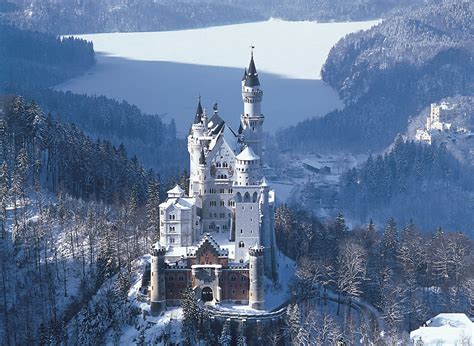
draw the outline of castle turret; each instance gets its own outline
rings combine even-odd
[[[190,132],[188,138],[188,151],[190,155],[190,170],[189,193],[191,197],[199,193],[196,185],[199,181],[199,173],[198,169],[200,161],[202,161],[203,150],[200,138],[204,136],[207,129],[207,117],[202,107],[201,102],[201,97],[199,97],[196,112],[193,123],[191,127]]]
[[[264,265],[263,261],[264,253],[264,248],[256,244],[249,249],[249,278],[250,282],[249,293],[249,306],[254,309],[263,310],[264,308],[264,303],[265,299],[264,294]]]
[[[165,266],[164,257],[166,253],[165,248],[161,247],[155,248],[152,249],[151,256],[151,266],[150,270],[151,274],[150,279],[150,306],[151,314],[155,316],[159,314],[166,306],[166,296],[165,277],[164,272]]]
[[[243,129],[242,133],[245,143],[247,143],[260,158],[262,158],[263,125],[264,117],[261,111],[261,104],[263,97],[263,92],[260,88],[260,84],[253,56],[253,49],[251,53],[251,58],[248,69],[245,71],[245,75],[242,81],[242,97],[244,105],[244,111],[241,117],[241,124]]]
[[[236,156],[236,178],[235,185],[240,186],[258,185],[260,179],[260,175],[261,159],[254,151],[251,146],[247,146],[240,154]]]

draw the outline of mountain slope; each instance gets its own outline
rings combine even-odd
[[[300,0],[296,1],[292,0],[184,0],[103,0],[99,1],[69,0],[56,1],[50,0],[3,0],[4,7],[9,9],[4,13],[3,18],[19,27],[64,34],[69,33],[77,34],[82,33],[126,31],[151,31],[170,30],[265,20],[272,17],[294,20],[344,21],[364,20],[379,18],[396,9],[408,7],[417,7],[426,5],[426,0]],[[440,0],[427,0],[432,3]]]
[[[453,0],[396,16],[385,21],[370,30],[349,35],[337,43],[332,49],[322,70],[322,76],[325,82],[337,90],[346,105],[344,109],[335,111],[320,119],[311,119],[284,131],[278,136],[282,148],[301,150],[314,149],[340,149],[359,152],[379,150],[389,145],[397,133],[405,132],[409,116],[414,115],[430,103],[445,97],[460,94],[468,95],[474,93],[474,3],[461,0]]]

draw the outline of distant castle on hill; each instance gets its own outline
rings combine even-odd
[[[168,198],[160,206],[160,240],[152,249],[149,287],[151,312],[156,314],[168,305],[178,305],[185,289],[190,284],[202,301],[217,304],[224,302],[246,304],[255,309],[265,309],[264,288],[264,276],[276,279],[276,249],[274,223],[275,194],[262,175],[263,125],[265,118],[261,111],[263,95],[252,52],[250,62],[242,78],[242,95],[244,110],[240,117],[240,127],[236,132],[226,124],[219,115],[217,104],[213,106],[213,113],[209,118],[202,106],[200,97],[188,138],[188,150],[190,157],[189,194],[178,186],[168,191]]]

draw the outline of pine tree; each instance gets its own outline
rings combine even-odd
[[[148,198],[146,207],[147,215],[147,228],[151,238],[151,241],[158,241],[159,239],[160,210],[159,209],[160,200],[159,195],[159,182],[151,180],[148,186]]]
[[[110,233],[107,229],[99,240],[99,251],[97,260],[96,265],[96,286],[100,287],[104,282],[115,274],[117,266],[116,265],[116,257],[111,237],[110,238]]]
[[[386,264],[392,268],[396,265],[396,255],[398,251],[399,243],[399,239],[398,230],[394,218],[390,218],[388,221],[384,231],[381,246],[381,253],[382,259]]]
[[[229,319],[224,322],[221,334],[219,340],[219,345],[224,346],[230,346],[232,342],[232,339],[230,327],[230,321]]]
[[[242,320],[239,324],[238,332],[237,345],[238,346],[247,346],[247,339],[245,335],[245,326],[243,321]]]
[[[348,229],[347,225],[346,227],[345,219],[342,213],[343,212],[339,212],[335,219],[334,224],[336,234],[341,234],[345,233]]]
[[[200,318],[200,309],[197,303],[195,293],[190,284],[185,290],[182,296],[181,306],[183,310],[183,320],[182,331],[181,331],[183,339],[192,345],[196,338],[198,325]]]
[[[6,235],[6,221],[7,213],[8,191],[8,171],[6,162],[4,161],[0,168],[0,229],[1,239],[5,239]]]

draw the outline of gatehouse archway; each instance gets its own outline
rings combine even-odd
[[[209,287],[205,287],[202,289],[202,293],[201,297],[202,301],[207,302],[213,301],[213,292],[211,288]]]

